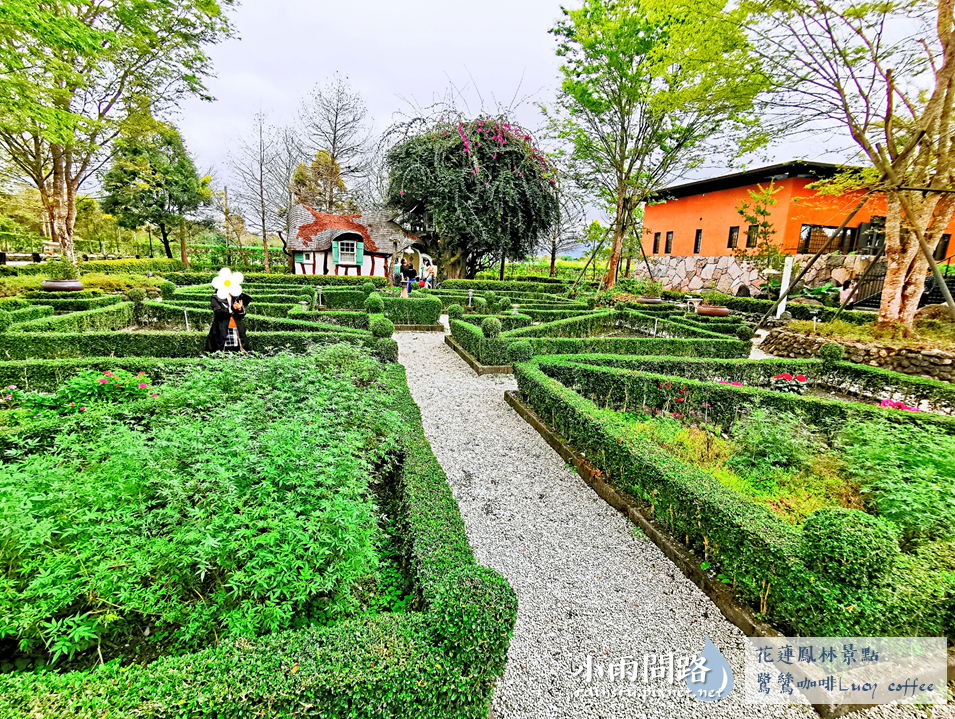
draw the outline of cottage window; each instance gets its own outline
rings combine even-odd
[[[702,238],[702,229],[697,229],[695,235],[694,250],[694,254],[698,254],[701,252]]]
[[[739,234],[739,226],[730,226],[727,248],[732,249],[736,249],[738,244]]]
[[[749,225],[747,233],[747,239],[746,248],[753,248],[757,247],[757,243],[759,227],[758,225]]]
[[[310,261],[311,259],[311,253],[304,253],[304,261]]]
[[[356,264],[356,242],[352,241],[339,241],[339,265],[352,265]]]
[[[666,234],[665,248],[664,251],[666,255],[672,253],[673,237],[673,232],[669,230]]]
[[[654,234],[653,241],[653,245],[652,254],[659,254],[660,243],[661,233],[658,232]]]

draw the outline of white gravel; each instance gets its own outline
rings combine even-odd
[[[407,369],[410,389],[423,414],[426,434],[453,487],[477,561],[500,571],[518,594],[519,610],[506,669],[495,690],[492,712],[499,719],[699,717],[819,717],[809,706],[758,706],[742,702],[741,632],[644,536],[593,492],[544,440],[503,401],[504,390],[517,388],[510,375],[478,376],[448,347],[440,333],[397,333],[400,361]],[[648,685],[595,678],[591,685],[572,673],[572,662],[583,665],[589,655],[603,665],[628,656],[642,661],[645,655],[673,652],[675,657],[694,657],[702,650],[707,635],[731,662],[737,679],[736,689],[724,701],[704,703],[690,698],[684,682],[658,681],[649,685],[668,693],[664,696],[604,697],[586,695],[589,689],[604,691]],[[864,715],[872,719],[911,719],[928,716],[920,710],[897,707],[876,707]],[[933,717],[951,717],[946,708],[937,707]]]

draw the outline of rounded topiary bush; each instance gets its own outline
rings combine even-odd
[[[751,341],[754,335],[753,330],[749,326],[745,324],[741,324],[735,331],[735,335],[739,340],[744,341]]]
[[[507,349],[508,357],[512,363],[517,363],[529,361],[533,356],[533,349],[531,343],[526,340],[520,340],[510,344]]]
[[[845,347],[839,343],[835,342],[825,342],[820,348],[818,352],[818,357],[827,363],[832,363],[842,361],[845,355]]]
[[[483,298],[479,297],[475,297],[473,300],[473,310],[475,314],[489,314],[489,309],[487,301]]]
[[[370,295],[371,293],[375,292],[376,286],[371,282],[367,282],[362,285],[362,290],[366,295]]]
[[[447,308],[447,312],[449,319],[458,319],[462,317],[465,312],[463,307],[459,304],[452,304]]]
[[[146,292],[139,288],[132,288],[127,291],[127,296],[128,300],[137,304],[144,302],[147,296]]]
[[[897,534],[890,523],[856,509],[820,509],[810,515],[803,526],[802,535],[802,555],[807,566],[818,574],[840,583],[858,587],[863,587],[878,584],[894,565],[899,553]]]
[[[366,312],[373,314],[382,313],[384,310],[384,302],[382,298],[378,293],[368,295],[364,302],[364,308]]]
[[[498,298],[496,292],[492,291],[488,291],[484,293],[484,299],[488,302],[489,306],[497,304]]]
[[[482,321],[481,328],[483,333],[486,338],[495,338],[500,334],[502,327],[501,321],[495,317],[488,317]]]
[[[369,324],[369,328],[373,335],[378,338],[389,338],[394,334],[395,328],[393,323],[383,315],[376,315],[371,318]]]
[[[176,285],[168,280],[161,283],[159,287],[162,299],[167,300],[171,299],[174,297],[176,290]]]
[[[377,340],[372,352],[376,358],[383,362],[397,363],[398,359],[398,346],[396,342],[388,336]]]

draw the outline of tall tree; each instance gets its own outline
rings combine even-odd
[[[275,128],[268,125],[265,113],[261,109],[252,116],[250,138],[241,138],[236,142],[234,150],[229,153],[229,165],[233,175],[238,182],[237,200],[239,205],[247,209],[246,215],[255,218],[253,228],[261,236],[264,255],[264,270],[269,273],[268,231],[278,225],[277,208],[273,203],[270,168],[277,159],[279,148],[279,140]]]
[[[56,240],[67,257],[74,258],[73,239],[77,195],[82,184],[108,160],[109,146],[118,135],[123,122],[133,122],[137,115],[160,111],[187,94],[207,97],[202,81],[212,67],[202,48],[227,36],[231,30],[222,10],[231,6],[234,0],[22,0],[3,0],[0,27],[0,143],[14,164],[38,188]]]
[[[341,188],[330,185],[327,206],[334,206],[344,189],[344,184],[357,185],[366,173],[370,150],[370,126],[366,104],[361,94],[353,90],[347,78],[336,74],[322,86],[316,86],[301,107],[299,120],[309,154],[324,152],[337,168],[343,184]]]
[[[116,217],[121,227],[136,228],[150,223],[158,229],[167,257],[173,258],[170,236],[174,229],[183,227],[188,215],[211,203],[210,178],[199,176],[177,130],[167,123],[155,122],[152,130],[121,137],[115,144],[112,166],[102,176],[102,185],[105,195],[102,204],[105,211]],[[182,241],[182,260],[186,262],[184,243]]]
[[[955,24],[952,0],[887,0],[875,4],[864,0],[747,0],[742,8],[749,13],[749,30],[773,82],[773,92],[767,99],[766,110],[791,129],[801,126],[814,132],[835,128],[847,132],[875,170],[867,187],[886,193],[885,252],[887,268],[879,316],[880,324],[900,323],[911,329],[930,264],[930,257],[955,212],[955,143],[952,108],[955,103]]]
[[[554,277],[556,273],[556,260],[559,254],[575,248],[583,241],[585,209],[583,200],[579,192],[569,180],[562,180],[557,183],[558,218],[542,241],[541,248],[550,256],[550,265],[549,276]]]
[[[749,150],[762,136],[750,131],[752,102],[763,80],[750,54],[746,38],[734,17],[724,12],[724,0],[586,0],[580,10],[564,10],[564,19],[551,30],[557,39],[563,79],[556,107],[546,111],[554,137],[570,144],[570,167],[580,185],[594,194],[613,218],[611,258],[604,282],[610,288],[616,281],[617,266],[634,211],[664,185],[700,163],[707,152],[705,143],[720,134],[727,148],[732,140]]]
[[[388,151],[387,163],[391,180],[388,192],[388,204],[402,215],[399,220],[420,238],[428,252],[438,259],[448,277],[473,277],[480,271],[505,258],[517,260],[528,256],[558,220],[558,205],[555,174],[549,161],[536,147],[530,134],[503,118],[480,117],[469,121],[444,119],[436,122],[420,119],[402,127],[406,137]]]
[[[354,208],[345,196],[346,186],[341,175],[341,170],[337,162],[325,150],[319,150],[310,164],[299,163],[292,175],[292,180],[289,186],[297,202],[323,212],[332,213],[340,213]]]

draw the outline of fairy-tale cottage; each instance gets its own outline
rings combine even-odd
[[[303,205],[295,205],[292,209],[291,233],[287,243],[287,250],[292,255],[295,274],[368,276],[389,277],[391,269],[390,265],[396,252],[401,252],[417,238],[404,233],[392,220],[394,214],[386,211],[368,211],[360,214],[338,215],[319,212]]]

